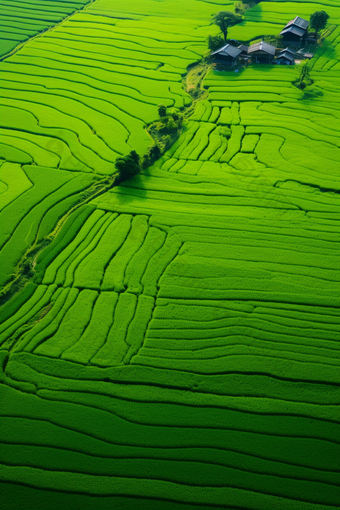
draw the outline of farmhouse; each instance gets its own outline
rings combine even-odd
[[[252,58],[252,63],[265,64],[271,64],[275,55],[276,48],[273,46],[263,41],[260,42],[252,45],[248,49],[248,55]]]
[[[241,52],[238,58],[239,58],[239,62],[244,65],[248,65],[247,64],[249,60],[248,50],[249,46],[242,44],[237,47],[241,50]]]
[[[214,63],[227,66],[232,66],[236,64],[238,56],[242,53],[242,50],[233,46],[229,44],[225,45],[212,53]]]
[[[280,34],[283,38],[284,42],[300,43],[305,39],[307,35],[307,31],[309,23],[308,21],[298,16],[296,16],[294,20],[289,21],[281,32]]]
[[[296,53],[292,50],[288,48],[284,48],[286,49],[280,51],[276,58],[276,62],[277,64],[286,65],[293,65],[295,59]]]
[[[237,47],[241,50],[240,58],[241,57],[248,57],[248,52],[249,46],[242,44]]]

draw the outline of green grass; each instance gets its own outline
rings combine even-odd
[[[67,20],[26,43],[19,51],[2,61],[0,195],[1,244],[0,259],[4,284],[15,272],[18,279],[0,310],[2,485],[6,510],[59,508],[215,510],[221,508],[256,510],[335,510],[339,503],[339,280],[339,160],[340,156],[339,29],[333,26],[310,62],[313,83],[303,91],[294,86],[299,67],[253,65],[233,72],[209,72],[203,82],[204,97],[185,111],[184,129],[176,141],[153,165],[118,186],[114,183],[115,158],[134,149],[143,154],[151,143],[145,128],[158,119],[157,104],[182,108],[192,103],[182,85],[188,65],[199,61],[206,50],[206,35],[218,33],[210,18],[220,9],[234,10],[233,2],[131,0],[119,6],[110,0],[97,0]],[[296,15],[308,18],[314,10],[326,9],[334,26],[340,14],[336,0],[289,2],[265,1],[246,11],[243,23],[231,29],[228,36],[246,41],[277,33]],[[84,4],[76,2],[13,1],[7,1],[1,20],[10,43],[29,37],[44,29],[41,13],[58,20]],[[206,63],[193,69],[187,81],[190,87],[198,77]],[[23,264],[22,256],[33,246],[39,246]]]
[[[84,7],[88,0],[83,0],[71,2],[61,0],[55,1],[46,1],[40,0],[34,1],[15,1],[9,0],[2,3],[0,21],[2,36],[0,40],[0,54],[3,55],[15,49],[18,44],[28,40],[29,37],[35,36],[57,23],[60,22],[75,11]]]
[[[8,281],[15,270],[17,264],[30,245],[39,242],[53,230],[58,220],[74,205],[79,201],[79,194],[95,181],[91,175],[81,176],[68,175],[60,171],[58,176],[57,171],[34,166],[25,168],[29,177],[35,180],[37,184],[29,191],[7,206],[1,213],[2,220],[6,226],[2,232],[2,249],[0,255],[1,266],[0,279],[3,286]],[[48,183],[40,178],[45,174],[49,181]]]
[[[0,180],[6,185],[6,189],[0,196],[0,210],[4,209],[8,205],[13,201],[18,198],[21,194],[27,191],[33,185],[19,164],[5,163],[0,167]]]

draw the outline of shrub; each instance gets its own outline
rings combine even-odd
[[[310,77],[309,70],[310,72],[309,66],[309,62],[310,61],[306,60],[301,64],[300,63],[299,72],[299,76],[298,80],[294,83],[296,86],[302,90],[306,87],[312,84]]]
[[[169,135],[165,135],[162,139],[162,143],[164,147],[164,151],[165,151],[172,145],[173,139],[171,136],[172,135],[167,134]]]
[[[174,121],[179,121],[178,125],[182,124],[183,120],[183,114],[178,110],[174,108],[173,108],[170,113]]]
[[[159,116],[161,117],[165,117],[166,115],[166,106],[163,104],[159,104],[157,107]]]
[[[276,47],[282,47],[283,41],[283,36],[281,35],[268,35],[264,36],[263,40],[269,44],[270,44]]]
[[[144,168],[144,169],[152,165],[155,161],[161,157],[162,153],[161,146],[160,148],[159,144],[155,143],[155,144],[148,147],[147,153],[143,155],[142,167]]]
[[[242,1],[239,1],[235,3],[235,13],[241,15],[243,15],[245,11],[245,6]]]
[[[217,50],[222,47],[225,43],[223,37],[218,35],[216,36],[209,35],[208,38],[208,47],[212,52]]]
[[[167,130],[171,132],[173,132],[177,131],[178,127],[178,125],[173,118],[174,117],[169,117],[169,119],[167,125]]]
[[[149,157],[153,159],[157,159],[161,157],[161,150],[159,146],[160,145],[154,144],[148,148],[148,153]]]

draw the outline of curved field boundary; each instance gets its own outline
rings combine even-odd
[[[0,57],[7,57],[8,54],[13,52],[20,43],[24,43],[28,41],[30,37],[37,36],[39,33],[44,32],[60,22],[69,16],[74,12],[85,7],[89,0],[75,0],[71,2],[61,0],[55,1],[47,1],[41,0],[33,1],[7,0],[2,3],[0,22],[2,35],[0,39]]]
[[[198,0],[171,1],[131,0],[125,5],[113,5],[112,0],[98,0],[82,12],[31,41],[1,64],[3,73],[1,132],[4,138],[3,153],[9,160],[0,167],[0,186],[5,204],[0,213],[5,224],[2,259],[11,268],[33,242],[44,240],[26,277],[29,283],[1,308],[0,333],[2,446],[0,459],[5,503],[16,510],[28,496],[43,507],[111,508],[273,510],[335,510],[339,505],[339,390],[340,386],[339,311],[339,104],[339,29],[333,29],[310,63],[313,83],[302,91],[293,85],[298,75],[298,66],[251,66],[236,73],[210,71],[204,82],[207,91],[175,143],[155,164],[118,186],[108,188],[113,179],[98,180],[98,176],[113,174],[115,157],[135,148],[144,153],[150,144],[144,126],[157,118],[157,104],[181,107],[192,101],[180,84],[188,64],[199,60],[206,49],[206,37],[217,33],[210,16],[218,10],[235,6]],[[282,25],[297,15],[305,17],[317,9],[329,10],[334,24],[340,11],[333,0],[311,2],[262,2],[246,12],[244,23],[231,28],[229,36],[243,39],[278,33]],[[89,189],[93,181],[99,190],[91,201]]]

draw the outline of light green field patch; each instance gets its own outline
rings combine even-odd
[[[39,146],[29,140],[25,140],[20,137],[13,136],[13,135],[10,131],[1,129],[0,134],[2,142],[22,151],[30,155],[34,163],[40,166],[57,167],[60,160],[58,156],[50,152],[46,151]]]
[[[315,0],[308,1],[304,0],[298,0],[298,2],[282,2],[282,0],[278,0],[274,2],[262,2],[246,12],[245,15],[247,29],[249,22],[266,22],[273,23],[275,28],[277,23],[281,23],[283,27],[279,27],[281,31],[286,24],[286,23],[295,18],[297,14],[301,17],[309,21],[311,14],[316,11],[326,10],[330,17],[329,23],[339,23],[339,10],[333,1],[326,1],[325,3]]]
[[[33,185],[25,173],[22,169],[20,165],[16,164],[8,163],[3,163],[0,168],[0,181],[6,185],[5,191],[0,194],[0,210],[13,201],[19,196],[27,190]]]

